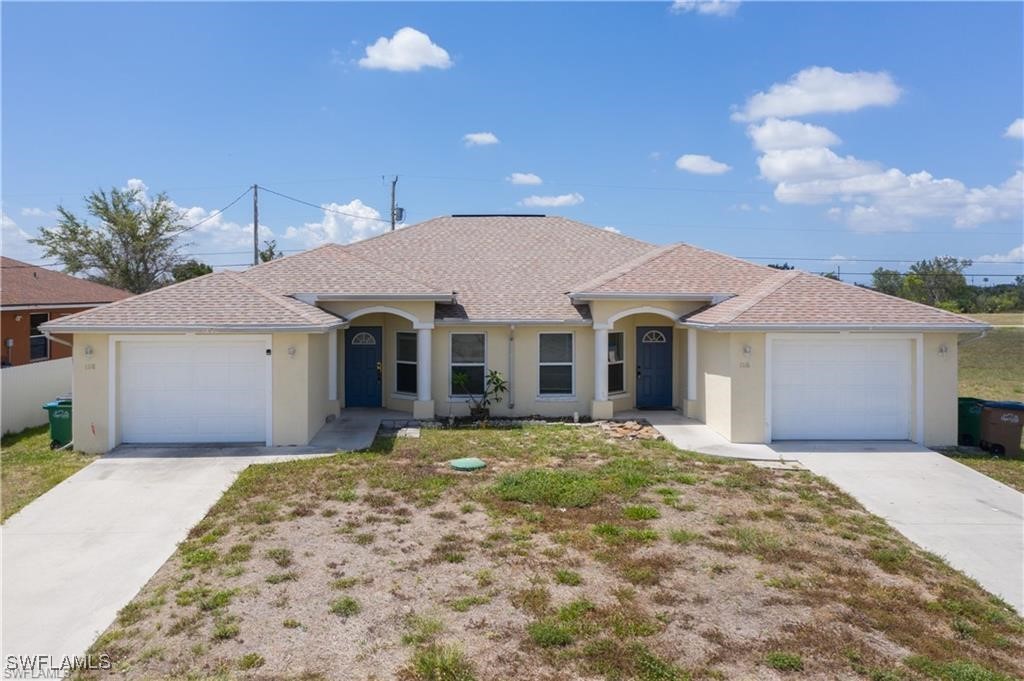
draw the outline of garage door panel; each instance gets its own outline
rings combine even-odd
[[[263,442],[266,438],[266,409],[267,399],[265,342],[259,341],[171,341],[165,342],[123,341],[119,349],[119,370],[118,409],[122,441],[154,443],[221,442]]]
[[[905,439],[909,437],[911,392],[910,341],[882,339],[837,339],[831,340],[775,339],[772,346],[771,417],[773,439]]]

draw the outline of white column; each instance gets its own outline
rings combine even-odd
[[[608,400],[608,330],[605,328],[595,328],[594,380],[595,392],[594,400],[599,402]]]
[[[418,329],[417,334],[417,400],[426,402],[432,399],[431,375],[432,355],[431,347],[432,329]]]
[[[692,401],[697,400],[697,330],[689,327],[687,330],[687,400]]]

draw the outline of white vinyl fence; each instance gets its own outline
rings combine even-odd
[[[28,427],[42,425],[48,421],[47,413],[41,406],[58,396],[70,393],[72,380],[72,358],[58,359],[11,367],[5,367],[0,372],[0,423],[3,433],[16,432]]]

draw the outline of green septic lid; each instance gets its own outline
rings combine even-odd
[[[462,471],[472,471],[484,468],[487,464],[482,460],[475,457],[450,460],[449,463],[452,468]]]

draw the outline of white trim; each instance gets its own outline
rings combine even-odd
[[[697,330],[692,328],[687,328],[687,401],[694,401],[698,399],[697,394],[698,390],[697,371]]]
[[[29,341],[28,345],[29,355],[29,362],[45,361],[51,359],[51,342],[48,332],[41,328],[50,321],[50,314],[47,312],[29,312]],[[46,355],[42,357],[32,357],[32,339],[42,337],[46,339]],[[46,321],[36,327],[38,331],[34,336],[32,333],[32,322],[31,317],[35,315],[46,315]]]
[[[338,399],[338,331],[333,331],[328,334],[328,395],[327,399],[331,401]]]
[[[772,371],[773,345],[775,340],[820,339],[840,339],[852,337],[885,340],[912,340],[911,350],[915,353],[914,398],[914,408],[913,413],[915,422],[912,432],[908,432],[908,438],[923,445],[924,438],[924,333],[907,334],[895,333],[847,333],[843,332],[825,333],[765,333],[764,434],[766,444],[772,442]]]
[[[394,352],[394,362],[395,366],[394,375],[394,386],[393,395],[403,396],[407,399],[419,399],[419,336],[420,331],[411,331],[399,329],[395,331],[394,336],[395,341]],[[414,392],[408,392],[400,391],[397,386],[398,378],[398,364],[413,365],[416,369],[417,390]],[[414,341],[416,344],[416,359],[412,361],[399,359],[399,336],[402,334],[409,334],[414,336]]]
[[[960,324],[956,325],[930,324],[877,324],[873,325],[863,324],[791,324],[785,323],[744,325],[708,324],[683,320],[679,323],[680,327],[719,332],[777,332],[781,333],[792,332],[806,333],[823,332],[821,333],[842,331],[872,333],[887,332],[949,332],[970,333],[993,328],[990,324]]]
[[[213,326],[191,326],[179,325],[157,326],[111,326],[62,324],[63,317],[47,323],[47,331],[56,334],[79,334],[88,333],[111,334],[137,334],[141,335],[162,333],[166,334],[211,335],[284,333],[324,333],[349,326],[346,321],[340,319],[335,323],[328,325],[284,326],[265,325]]]
[[[192,334],[158,335],[108,335],[108,450],[112,450],[119,444],[117,396],[118,370],[117,342],[179,342],[179,338],[183,340],[209,342],[263,342],[265,350],[270,351],[266,356],[266,393],[265,397],[266,411],[266,436],[265,443],[268,447],[273,445],[273,337],[269,334],[237,334],[200,335]]]
[[[573,292],[568,294],[572,300],[644,300],[709,301],[720,301],[736,296],[731,293],[709,293],[689,294],[669,292],[618,293],[613,292],[607,293],[599,293]]]
[[[561,331],[557,332],[540,332],[537,334],[538,346],[537,378],[538,376],[537,393],[536,398],[540,400],[563,399],[570,399],[575,400],[576,396],[576,360],[577,354],[575,348],[575,333],[571,331]],[[571,369],[571,392],[567,393],[541,393],[540,388],[540,368],[546,366],[565,366],[569,365]],[[571,358],[570,362],[544,362],[540,361],[540,353],[541,337],[545,335],[570,335],[570,340]]]
[[[415,330],[426,329],[432,329],[434,325],[433,322],[422,322],[413,314],[398,308],[387,306],[369,306],[371,307],[362,308],[353,312],[344,314],[347,321],[351,321],[361,316],[380,313],[392,314],[403,318],[411,322]]]
[[[609,392],[609,369],[610,365],[609,356],[609,331],[605,329],[595,329],[594,336],[594,356],[595,360],[594,391],[594,401],[607,401]]]
[[[454,366],[480,366],[480,363],[460,363],[456,365],[452,363],[452,340],[455,335],[482,335],[484,338],[484,356],[483,360],[484,382],[484,387],[486,390],[486,376],[488,369],[488,333],[485,331],[464,331],[454,332],[448,334],[449,345],[447,357],[448,375],[446,390],[450,402],[453,401],[470,401],[469,396],[463,395],[453,395],[451,391],[452,387],[452,377],[453,373],[452,369]],[[474,395],[475,398],[481,395]]]
[[[417,400],[423,402],[432,400],[432,341],[433,329],[420,329],[416,331]]]
[[[592,327],[592,322],[585,319],[561,320],[517,319],[468,319],[442,318],[435,320],[435,326],[461,326],[465,325],[496,326],[569,326]]]
[[[615,322],[624,317],[637,314],[656,314],[667,318],[675,322],[679,321],[680,315],[670,310],[658,307],[650,306],[640,306],[631,308],[616,313],[608,318],[607,323],[613,327]]]

